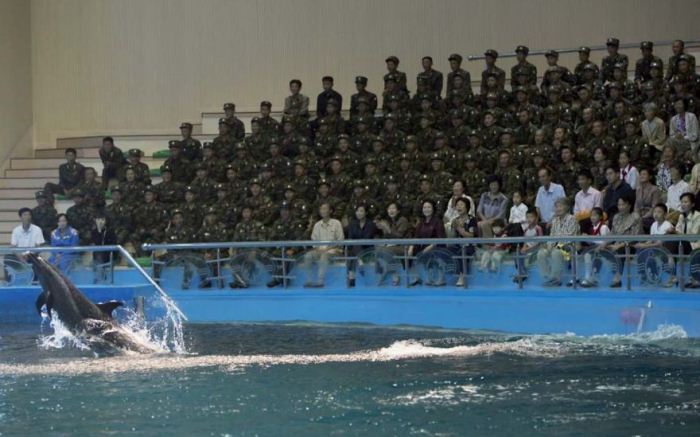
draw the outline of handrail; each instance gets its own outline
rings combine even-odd
[[[573,53],[578,52],[580,46],[573,48],[566,48],[554,49],[558,54],[567,53]],[[626,43],[618,45],[620,49],[633,48],[638,48],[641,42],[636,42],[634,43]],[[528,55],[542,55],[552,49],[538,49],[536,50],[530,50]],[[670,40],[666,41],[654,41],[654,46],[667,46],[672,45],[674,40]],[[480,55],[469,55],[466,59],[470,61],[481,60],[486,57],[482,54]],[[503,53],[499,53],[499,58],[508,58],[517,56],[515,52],[507,52]],[[593,51],[605,50],[607,46],[605,45],[588,46]],[[695,44],[700,43],[700,39],[693,39],[691,40],[683,40],[686,46],[689,44]]]
[[[597,242],[627,242],[650,241],[669,242],[700,241],[700,235],[671,234],[667,235],[655,235],[641,234],[643,235],[572,236],[563,237],[559,236],[479,238],[410,239],[367,239],[328,241],[313,241],[309,240],[289,241],[257,241],[205,243],[155,244],[143,244],[142,249],[147,250],[159,250],[163,249],[184,250],[226,249],[249,248],[279,248],[331,246],[335,247],[350,246],[414,245],[466,245],[503,243],[512,244],[539,243],[574,243]]]

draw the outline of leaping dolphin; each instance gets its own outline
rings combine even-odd
[[[140,341],[132,334],[118,325],[111,315],[113,311],[124,304],[118,300],[95,304],[85,297],[69,279],[39,256],[34,253],[29,253],[25,255],[32,266],[35,275],[38,279],[43,289],[36,301],[36,309],[41,315],[41,310],[45,305],[50,318],[53,311],[57,314],[63,324],[75,335],[87,335],[99,338],[121,349],[143,353],[152,353],[157,351]]]

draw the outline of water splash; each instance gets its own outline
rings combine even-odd
[[[41,327],[42,335],[37,339],[37,343],[40,348],[46,350],[55,349],[74,348],[80,350],[89,350],[90,346],[86,339],[75,335],[62,323],[58,315],[54,314],[50,319],[46,314],[42,314],[42,318]],[[49,334],[44,331],[48,331],[47,327],[52,329],[52,333]]]

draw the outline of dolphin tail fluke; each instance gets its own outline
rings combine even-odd
[[[112,312],[117,308],[124,305],[124,302],[114,300],[102,303],[97,303],[96,306],[107,316],[111,318],[112,316]]]
[[[49,318],[51,318],[51,312],[53,300],[51,295],[45,291],[42,291],[37,298],[35,305],[37,310],[40,315],[43,314],[41,310],[43,306],[46,306]]]

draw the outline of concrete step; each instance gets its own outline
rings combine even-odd
[[[0,189],[0,199],[33,199],[37,190],[30,188],[12,188],[8,189]]]
[[[15,216],[17,216],[16,211],[23,207],[32,207],[36,206],[35,200],[32,194],[31,198],[23,199],[0,199],[0,210],[9,211],[15,211]]]
[[[9,245],[11,240],[11,231],[9,232],[0,232],[0,244],[3,245]]]
[[[117,135],[113,136],[115,145],[125,152],[132,148],[139,148],[149,157],[153,152],[168,148],[168,141],[181,138],[179,134],[172,135],[125,135],[121,136]],[[89,136],[91,137],[69,138],[58,138],[56,150],[65,150],[65,148],[72,147],[78,149],[93,149],[97,150],[101,145],[101,137]],[[202,142],[208,141],[212,141],[217,134],[213,133],[208,135],[201,135],[197,134],[193,136]]]
[[[55,148],[51,149],[35,149],[34,154],[35,158],[64,158],[65,153],[65,149],[60,149]],[[92,147],[90,148],[80,148],[76,149],[78,159],[99,159],[99,151],[98,147]]]
[[[16,158],[11,160],[10,169],[14,170],[33,169],[58,169],[59,166],[65,162],[65,159],[53,158]],[[98,159],[86,159],[77,161],[87,167],[92,167],[99,171],[102,171],[102,162]],[[163,164],[164,159],[143,158],[141,161],[153,168],[158,168]]]
[[[57,183],[58,179],[54,177],[52,178],[0,178],[0,189],[16,188],[19,189],[30,188],[36,190],[43,188],[46,182],[50,182]]]
[[[0,233],[7,232],[11,233],[14,228],[19,224],[19,223],[18,219],[13,221],[0,221]]]
[[[15,170],[9,169],[5,171],[5,177],[10,178],[29,178],[49,180],[56,180],[58,176],[58,172],[57,167],[53,169],[47,169],[19,170]]]
[[[19,224],[19,220],[18,213],[19,208],[11,210],[0,210],[0,221],[6,222],[8,221],[12,221],[16,223],[17,224]]]

